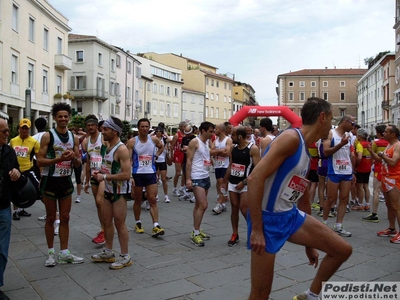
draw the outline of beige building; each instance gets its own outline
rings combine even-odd
[[[205,94],[204,120],[212,122],[216,124],[226,122],[232,115],[232,110],[233,88],[234,80],[224,75],[217,74],[217,68],[213,66],[185,57],[181,55],[177,55],[172,53],[160,54],[152,52],[148,52],[140,55],[147,58],[182,70],[183,89],[186,89]]]
[[[233,111],[232,115],[238,111],[245,106],[259,106],[255,99],[255,91],[251,85],[237,81],[235,81],[233,88]],[[257,125],[258,127],[257,117],[248,117],[242,121],[243,124],[249,124],[253,127]]]
[[[46,117],[51,125],[50,109],[53,103],[62,101],[71,103],[66,94],[68,90],[67,81],[67,70],[71,69],[72,61],[68,54],[68,33],[71,29],[68,25],[68,20],[45,0],[11,1],[1,1],[0,7],[0,103],[2,112],[9,115],[9,122],[15,124],[25,116],[31,116],[32,121],[40,116]],[[25,96],[27,89],[31,97],[31,110],[24,113],[25,103]]]
[[[326,69],[307,69],[278,75],[277,82],[278,105],[283,106],[287,106],[294,112],[299,115],[304,102],[310,97],[320,97],[330,102],[333,107],[333,117],[338,120],[345,115],[351,115],[357,118],[357,82],[367,71],[367,69]],[[278,117],[278,126],[281,128],[286,128],[290,125],[283,117]]]

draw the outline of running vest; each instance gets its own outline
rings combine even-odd
[[[117,174],[121,173],[121,164],[114,159],[115,153],[117,150],[123,144],[120,140],[107,154],[107,146],[103,145],[101,147],[102,162],[101,169],[101,173],[106,174]],[[105,191],[109,193],[116,194],[125,194],[131,192],[130,187],[130,180],[124,181],[111,181],[105,180]]]
[[[400,163],[398,163],[394,166],[392,166],[388,165],[382,158],[382,176],[389,177],[400,176]],[[400,146],[400,143],[398,142],[397,141],[394,145],[390,145],[390,143],[384,151],[384,153],[387,157],[392,158],[394,153],[395,148]]]
[[[297,151],[291,156],[286,158],[285,160],[276,172],[266,179],[264,189],[262,204],[262,209],[271,212],[282,212],[291,210],[295,204],[304,193],[309,185],[309,182],[306,178],[309,168],[309,155],[301,132],[296,127],[294,130],[298,133],[300,142]],[[269,151],[269,146],[267,151]]]
[[[74,149],[74,137],[71,131],[67,131],[68,137],[63,143],[62,138],[58,132],[54,129],[49,129],[50,138],[50,142],[46,156],[46,158],[54,159],[55,158],[61,157],[64,152],[69,149]],[[43,167],[42,174],[43,176],[62,177],[67,176],[71,176],[72,172],[72,161],[63,161],[50,166]]]
[[[310,155],[311,155],[310,162],[310,170],[317,170],[318,168],[318,163],[319,159],[318,148],[316,144],[317,143],[312,143],[314,144],[311,144],[308,150]]]
[[[348,143],[342,147],[335,153],[328,157],[328,175],[332,174],[343,175],[351,175],[353,172],[351,160],[350,155],[350,148],[351,144],[349,140]],[[342,137],[337,134],[336,129],[332,129],[332,136],[331,147],[333,147],[341,142]]]
[[[91,142],[91,138],[89,137],[87,138],[88,142],[87,147],[87,154],[89,155],[89,159],[90,167],[91,172],[97,170],[98,172],[101,168],[102,162],[101,148],[103,144],[102,143],[102,135],[100,132],[98,136],[94,143]]]
[[[216,156],[215,159],[215,168],[228,168],[229,164],[229,156],[224,157],[222,156]],[[226,143],[228,139],[227,135],[222,141],[219,141],[219,137],[215,139],[215,143],[216,149],[225,149],[226,147]]]
[[[135,144],[133,149],[132,158],[132,174],[151,174],[156,173],[155,159],[155,155],[156,147],[150,135],[148,135],[146,142],[142,143],[137,135],[135,138]]]
[[[367,148],[367,147],[369,144],[369,142],[367,141],[361,141],[360,143],[359,141],[359,145],[356,149],[361,150],[362,147],[362,158],[359,164],[356,169],[357,172],[366,173],[372,172],[371,171],[372,160],[371,155]]]
[[[318,149],[318,153],[319,157],[318,166],[320,168],[327,168],[328,164],[328,159],[324,154],[323,140],[321,138],[317,143]]]
[[[181,148],[182,140],[184,136],[180,131],[177,132],[178,138],[174,146],[174,152],[180,153],[181,151],[182,153]]]
[[[231,170],[229,179],[229,183],[237,184],[243,180],[248,177],[254,166],[252,158],[250,154],[250,150],[253,144],[249,143],[244,149],[239,149],[237,143],[232,150],[231,157],[232,157]]]
[[[208,177],[209,177],[209,173],[211,165],[210,153],[208,144],[208,140],[206,143],[202,142],[200,138],[196,137],[198,141],[199,147],[195,152],[193,158],[191,172],[191,179],[204,179]]]
[[[161,163],[165,162],[167,150],[165,146],[163,152],[159,155],[157,160],[156,161],[157,163]],[[162,145],[164,146],[167,144],[164,141],[164,137],[162,137],[160,141],[161,141]],[[154,151],[155,151],[156,154],[158,150],[157,146]]]

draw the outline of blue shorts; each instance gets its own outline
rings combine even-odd
[[[200,187],[206,190],[208,190],[211,186],[210,179],[208,176],[207,178],[201,179],[192,179],[192,187]]]
[[[217,168],[213,169],[215,170],[215,175],[216,179],[224,178],[225,174],[226,174],[227,168]]]
[[[289,211],[277,213],[272,212],[262,211],[263,225],[264,235],[266,243],[265,249],[266,253],[275,254],[281,249],[284,244],[303,224],[307,215],[302,211],[298,210],[296,206],[295,206]],[[248,233],[247,242],[247,248],[251,250],[250,243],[250,237],[252,229],[252,225],[250,215],[248,211],[247,216]]]
[[[157,184],[157,177],[155,173],[150,173],[152,174],[132,174],[132,176],[135,182],[135,186],[141,187],[145,187],[153,184]]]
[[[332,174],[328,174],[327,177],[331,182],[336,183],[340,183],[342,181],[352,181],[352,175],[344,175]]]

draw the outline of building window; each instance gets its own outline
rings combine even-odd
[[[328,87],[328,81],[323,81],[323,87]]]
[[[288,95],[288,97],[289,101],[293,101],[294,99],[294,93],[293,92],[289,92]]]
[[[295,86],[294,85],[294,82],[290,81],[289,83],[288,81],[288,86],[291,87]]]
[[[117,55],[116,58],[116,64],[117,68],[120,68],[121,66],[121,59],[120,55]]]
[[[110,95],[115,95],[115,83],[114,82],[110,82]]]
[[[300,101],[304,101],[305,99],[305,93],[304,92],[300,92],[299,97]]]
[[[153,88],[152,92],[155,93],[157,93],[157,83],[153,83]]]
[[[11,68],[11,82],[16,84],[18,81],[18,72],[17,74],[18,68],[18,57],[14,55],[12,55]]]
[[[344,117],[345,115],[346,109],[340,109],[340,117]]]
[[[211,86],[214,86],[214,79],[211,79]]]
[[[153,106],[152,111],[152,115],[157,115],[157,100],[153,100],[153,105],[152,103]]]
[[[78,100],[76,101],[77,105],[77,112],[82,113],[83,113],[83,102],[82,100]]]
[[[127,63],[127,71],[130,75],[131,71],[131,63],[129,60]]]
[[[210,118],[214,118],[214,109],[215,108],[211,107],[210,112]]]
[[[19,9],[17,5],[15,4],[13,4],[12,19],[12,29],[17,32],[18,32],[18,11]]]
[[[62,45],[62,40],[59,36],[57,39],[57,54],[62,54],[62,48],[63,50]]]
[[[206,85],[209,85],[209,78],[206,78]]]
[[[166,94],[167,96],[171,96],[170,92],[171,88],[169,87],[167,87],[166,90]]]
[[[29,40],[32,42],[34,42],[34,27],[35,21],[34,19],[30,17],[29,20]]]
[[[216,81],[216,87],[219,87],[219,81]]]
[[[30,63],[28,63],[28,88],[33,89],[34,87],[34,65]]]
[[[328,100],[328,93],[327,92],[323,92],[323,98],[324,100]]]
[[[209,113],[208,114],[209,109],[206,105],[205,115],[206,119],[208,117]]]
[[[345,87],[345,81],[340,81],[340,87]]]
[[[219,108],[216,108],[215,111],[215,118],[219,118]]]
[[[76,62],[83,62],[84,56],[84,55],[83,51],[76,51]]]
[[[159,114],[160,116],[164,116],[164,102],[160,101],[159,106]]]
[[[211,93],[211,100],[214,101],[214,93]]]
[[[178,116],[178,105],[179,104],[175,103],[173,105],[174,112],[173,110],[174,113],[174,117],[177,118]]]
[[[228,96],[224,95],[224,103],[228,102],[227,101],[227,97]]]
[[[47,70],[43,70],[43,87],[42,92],[44,93],[48,93],[48,72]]]
[[[178,92],[179,94],[178,89],[178,88],[174,88],[174,97],[178,97]]]
[[[160,85],[160,90],[159,92],[162,96],[164,93],[164,85]]]
[[[219,94],[216,94],[216,102],[219,102]]]
[[[113,71],[114,73],[115,69],[115,60],[113,59],[111,59],[111,71]]]
[[[44,28],[43,37],[43,49],[47,51],[48,51],[48,42],[49,32],[47,28]]]
[[[299,84],[300,87],[305,87],[305,82],[304,81],[300,81]]]
[[[195,95],[192,94],[191,97],[191,103],[194,104],[195,104]]]
[[[58,75],[57,74],[56,81],[56,93],[61,94],[62,92],[62,77]]]
[[[99,53],[98,56],[98,65],[101,66],[102,66],[102,53]]]
[[[209,93],[207,91],[206,93],[206,97],[208,100],[209,96]]]
[[[316,87],[316,81],[311,81],[311,87]]]
[[[340,92],[340,99],[341,101],[345,101],[345,92]]]
[[[311,96],[310,94],[311,98],[315,98],[316,96],[316,92],[311,92]]]
[[[171,117],[171,105],[172,104],[168,103],[166,105],[166,115],[167,117]]]
[[[228,101],[230,104],[232,102],[231,97],[232,96],[229,96]]]
[[[86,87],[86,76],[72,76],[71,81],[71,89],[76,90],[84,90]]]

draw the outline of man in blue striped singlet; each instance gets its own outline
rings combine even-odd
[[[248,246],[251,250],[251,293],[249,299],[268,299],[273,281],[275,256],[287,240],[293,243],[305,246],[306,254],[309,260],[309,264],[316,268],[318,264],[318,249],[326,253],[326,254],[308,291],[300,295],[293,297],[293,300],[317,300],[322,287],[322,282],[327,281],[351,254],[352,250],[351,246],[342,238],[325,225],[311,216],[311,208],[308,199],[309,182],[306,178],[309,170],[309,146],[321,138],[327,138],[331,128],[332,114],[331,103],[319,98],[309,98],[302,108],[301,113],[303,124],[300,128],[286,130],[276,137],[266,150],[266,154],[256,166],[248,178],[248,203],[249,207],[248,228]]]

